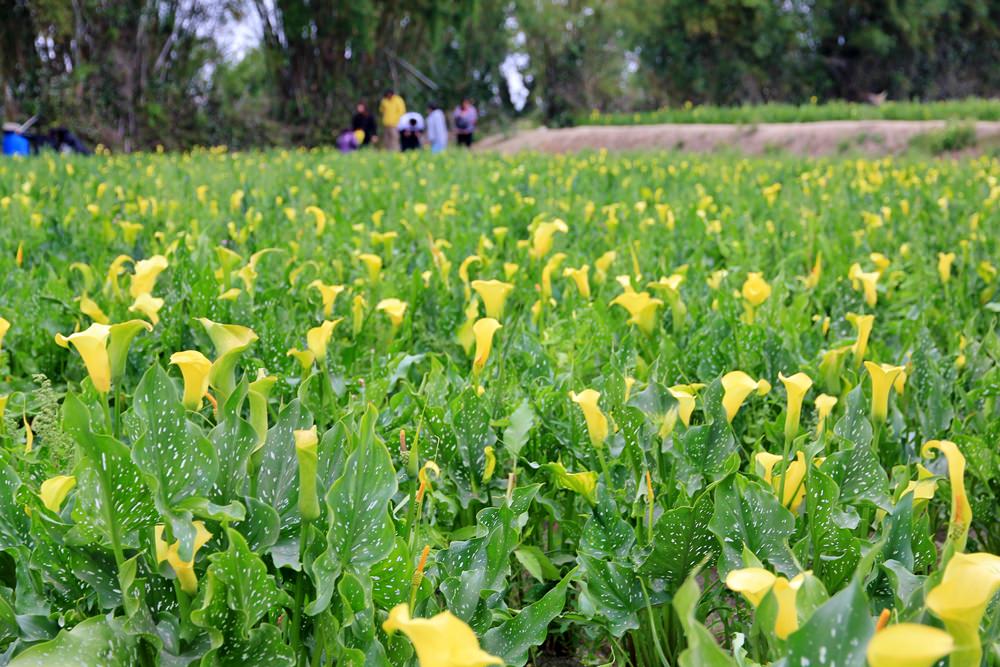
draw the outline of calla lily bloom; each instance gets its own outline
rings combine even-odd
[[[878,252],[874,252],[869,255],[870,261],[875,264],[877,272],[881,274],[885,272],[891,264],[891,260],[883,254]]]
[[[164,304],[164,299],[155,297],[148,293],[142,293],[137,297],[132,305],[129,309],[130,312],[137,312],[145,315],[154,326],[159,323],[159,318],[158,313],[162,308]]]
[[[209,373],[213,363],[200,352],[195,350],[188,350],[175,353],[170,357],[170,363],[180,368],[184,381],[183,403],[186,409],[194,411],[200,410],[203,398],[208,391],[209,385]]]
[[[7,319],[0,317],[0,352],[2,352],[2,346],[3,340],[5,336],[11,327],[10,323]]]
[[[956,647],[949,660],[950,667],[978,667],[982,660],[982,649],[979,628],[989,603],[1000,588],[1000,556],[988,553],[955,553],[947,565],[941,582],[927,594],[926,605],[943,623],[956,642]]]
[[[215,347],[217,357],[213,363],[209,376],[210,385],[226,397],[232,392],[236,385],[235,376],[235,365],[240,355],[258,340],[258,336],[248,327],[237,325],[216,323],[206,318],[197,318],[206,330]]]
[[[759,452],[754,459],[758,474],[773,488],[776,494],[780,494],[782,505],[793,511],[797,511],[805,497],[806,492],[804,481],[807,470],[805,456],[802,451],[797,451],[795,459],[788,464],[784,474],[774,472],[774,468],[783,461],[783,457],[765,452]]]
[[[110,391],[112,380],[117,379],[123,374],[129,345],[136,334],[143,329],[151,331],[153,326],[143,320],[132,320],[121,324],[109,325],[95,323],[83,331],[66,336],[57,333],[55,340],[58,345],[68,349],[71,344],[80,355],[96,390],[103,395]]]
[[[308,372],[315,360],[315,356],[310,350],[300,350],[296,348],[292,348],[287,351],[286,356],[294,357],[298,362],[303,372]]]
[[[320,292],[325,317],[330,317],[332,313],[337,296],[346,289],[343,285],[328,285],[317,279],[313,281],[307,286]]]
[[[838,401],[836,397],[826,394],[821,394],[814,399],[818,414],[817,419],[817,429],[816,434],[818,438],[823,432],[825,427],[825,423]]]
[[[389,317],[394,331],[400,327],[404,319],[408,304],[396,298],[388,298],[380,301],[376,306],[376,310],[383,312]]]
[[[327,221],[327,216],[323,210],[316,206],[309,206],[305,208],[305,213],[314,217],[316,236],[321,236],[324,232]]]
[[[542,299],[547,299],[551,298],[552,292],[552,275],[559,267],[566,257],[565,253],[560,252],[554,254],[548,261],[543,268],[541,276],[541,293]]]
[[[764,280],[762,272],[749,272],[741,290],[741,294],[751,307],[755,308],[760,306],[770,297],[772,290],[771,286]]]
[[[475,373],[481,371],[485,365],[492,348],[493,338],[495,334],[502,326],[496,319],[488,317],[477,320],[473,327],[473,333],[475,337],[476,344],[476,348],[473,366]]]
[[[952,266],[956,258],[955,253],[950,252],[948,253],[938,253],[938,259],[937,270],[942,283],[950,282]]]
[[[161,523],[155,527],[155,546],[157,563],[168,562],[173,569],[183,591],[189,595],[196,595],[198,588],[197,576],[194,571],[194,560],[197,553],[212,537],[202,521],[193,521],[196,531],[191,559],[187,561],[181,559],[179,553],[180,542],[175,542],[168,545],[163,538],[165,526]]]
[[[724,393],[722,402],[725,409],[728,421],[732,422],[743,403],[750,393],[755,391],[761,396],[765,395],[770,391],[771,385],[764,380],[755,381],[748,375],[741,371],[733,371],[720,378]]]
[[[807,289],[815,289],[818,285],[820,281],[822,270],[822,253],[817,253],[814,264],[809,274],[804,281]]]
[[[627,291],[613,299],[609,305],[617,305],[626,309],[630,315],[628,323],[638,326],[640,330],[650,336],[656,325],[656,312],[658,307],[663,305],[663,301],[652,297],[646,292]]]
[[[258,436],[254,451],[259,450],[265,444],[268,428],[268,402],[269,396],[277,381],[275,376],[267,375],[265,369],[259,369],[257,379],[248,384],[249,421]]]
[[[482,263],[482,258],[478,255],[473,254],[467,257],[463,260],[459,267],[459,276],[463,284],[465,293],[465,298],[467,299],[471,298],[469,269],[472,264],[478,263]]]
[[[167,258],[162,255],[156,255],[148,259],[141,260],[135,263],[134,268],[134,273],[131,280],[130,289],[130,294],[134,299],[143,294],[151,294],[155,286],[156,281],[159,274],[168,267],[168,263]]]
[[[510,262],[505,262],[503,265],[505,279],[509,282],[520,269],[520,267],[518,264]]]
[[[600,409],[599,404],[601,394],[593,389],[586,389],[578,393],[570,392],[570,397],[572,401],[579,405],[584,414],[588,432],[592,445],[599,448],[603,446],[609,434],[609,426],[607,418]]]
[[[368,305],[362,294],[356,294],[352,300],[352,333],[356,338],[361,331],[364,323],[365,315],[365,310]]]
[[[668,277],[662,277],[656,282],[652,282],[648,284],[650,288],[658,291],[664,295],[672,311],[673,325],[675,330],[680,330],[683,326],[687,312],[687,308],[681,298],[679,289],[685,278],[683,274],[676,273]]]
[[[333,332],[335,328],[342,320],[339,318],[335,320],[326,320],[320,326],[309,329],[306,336],[308,349],[313,355],[315,359],[321,366],[326,366],[327,350]]]
[[[295,430],[293,434],[299,472],[299,486],[298,507],[303,521],[312,521],[320,517],[319,497],[317,491],[317,478],[316,474],[318,462],[317,446],[318,442],[317,428],[314,426],[309,429],[301,430]]]
[[[40,487],[39,496],[44,506],[52,512],[58,514],[63,502],[68,494],[76,485],[76,476],[58,475],[43,482]]]
[[[865,301],[869,307],[874,307],[877,303],[877,283],[880,276],[879,272],[863,272],[859,264],[855,263],[849,269],[848,277],[851,281],[854,289],[863,291]]]
[[[867,349],[868,343],[873,326],[874,320],[874,315],[861,315],[854,313],[847,313],[846,318],[855,328],[857,332],[857,337],[852,349],[855,365],[860,367]]]
[[[903,372],[903,367],[886,364],[878,364],[868,361],[864,363],[872,382],[872,400],[871,413],[873,421],[877,423],[883,423],[887,417],[889,395],[899,373]]]
[[[741,593],[755,608],[759,606],[769,592],[773,594],[777,603],[777,616],[775,621],[774,634],[781,639],[785,639],[798,628],[797,608],[796,601],[797,593],[805,581],[805,573],[801,573],[790,581],[782,576],[777,576],[762,568],[753,568],[736,569],[727,574],[726,585],[731,590]]]
[[[216,273],[216,277],[227,289],[230,284],[230,276],[235,269],[243,260],[242,256],[224,246],[217,246],[215,249],[216,256],[220,264],[220,268]]]
[[[603,254],[594,262],[595,274],[595,282],[602,285],[606,280],[610,268],[617,256],[616,251],[608,251]]]
[[[950,525],[945,549],[947,558],[948,546],[959,552],[964,551],[971,522],[973,517],[972,510],[965,488],[964,475],[966,464],[966,460],[956,443],[946,440],[930,440],[921,447],[921,455],[928,459],[934,450],[940,451],[947,458],[949,480],[952,496]]]
[[[82,295],[79,300],[80,307],[80,311],[94,322],[102,324],[110,324],[110,320],[98,304],[91,299],[87,295]]]
[[[868,667],[931,667],[955,649],[955,642],[948,633],[938,628],[912,623],[899,623],[877,631],[870,641],[867,650]]]
[[[589,282],[589,265],[585,264],[578,268],[566,268],[563,272],[563,276],[569,278],[574,282],[581,297],[586,300],[590,299],[591,294]]]
[[[400,604],[391,610],[388,618],[383,624],[383,629],[390,635],[397,631],[402,631],[412,642],[421,667],[486,667],[490,665],[503,665],[503,660],[487,653],[480,648],[478,640],[472,629],[449,611],[442,612],[429,619],[410,617],[408,605]]]
[[[369,253],[359,254],[358,258],[365,266],[368,276],[369,283],[374,286],[378,283],[383,264],[382,258],[377,255]]]
[[[787,378],[779,373],[779,380],[784,384],[787,395],[787,406],[784,433],[786,441],[792,440],[798,432],[800,422],[802,401],[814,382],[806,374],[799,372]]]
[[[551,251],[553,244],[555,232],[567,233],[569,229],[566,223],[559,218],[549,222],[540,222],[536,227],[532,239],[532,243],[529,255],[535,259],[540,259]]]
[[[686,427],[690,425],[691,416],[695,408],[695,397],[696,385],[674,385],[668,389],[669,392],[678,403],[678,413],[682,422]]]
[[[492,279],[490,280],[476,280],[472,281],[471,286],[477,293],[483,301],[487,316],[498,320],[502,318],[507,297],[514,288],[514,285],[509,283]]]

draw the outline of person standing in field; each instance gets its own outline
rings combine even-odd
[[[478,111],[469,98],[464,98],[461,103],[454,111],[453,118],[457,136],[457,142],[459,146],[471,147],[474,139],[474,134],[478,118]]]
[[[377,132],[377,126],[374,116],[369,112],[365,102],[358,102],[355,113],[352,117],[351,128],[354,131],[362,131],[364,134],[362,142],[362,146],[368,146],[378,141]]]
[[[426,121],[427,129],[426,133],[427,139],[430,144],[432,153],[438,153],[443,151],[447,147],[448,139],[448,130],[445,115],[440,106],[431,102],[428,106],[428,115]]]
[[[425,130],[425,122],[423,116],[416,112],[407,112],[400,118],[398,126],[400,150],[404,152],[411,150],[418,150],[421,146],[420,136]]]
[[[406,104],[402,97],[397,94],[392,89],[388,89],[385,93],[379,107],[383,129],[383,145],[386,150],[400,150],[398,125],[401,118],[406,112]]]

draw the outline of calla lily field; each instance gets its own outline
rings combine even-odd
[[[15,667],[74,665],[264,666],[377,665],[436,667],[507,665],[966,667],[1000,664],[1000,161],[986,157],[951,160],[701,156],[667,153],[497,156],[481,153],[340,155],[323,149],[236,153],[208,148],[187,153],[44,157],[0,163],[0,663]]]

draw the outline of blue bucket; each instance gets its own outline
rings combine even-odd
[[[12,156],[17,155],[30,155],[30,145],[28,140],[21,135],[13,132],[4,132],[3,137],[2,150],[3,154]]]

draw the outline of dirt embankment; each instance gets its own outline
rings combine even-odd
[[[709,152],[722,149],[731,149],[750,154],[760,154],[778,151],[811,156],[859,153],[874,155],[896,154],[905,151],[915,137],[945,130],[951,125],[944,121],[827,121],[808,123],[780,123],[753,125],[700,124],[676,124],[621,126],[585,126],[557,129],[542,128],[521,132],[509,137],[488,137],[478,144],[479,150],[491,150],[506,154],[527,151],[562,153],[591,149],[626,150],[679,150],[695,152]],[[961,152],[975,152],[978,145],[1000,146],[1000,122],[980,122],[968,125],[976,131],[976,144]]]

